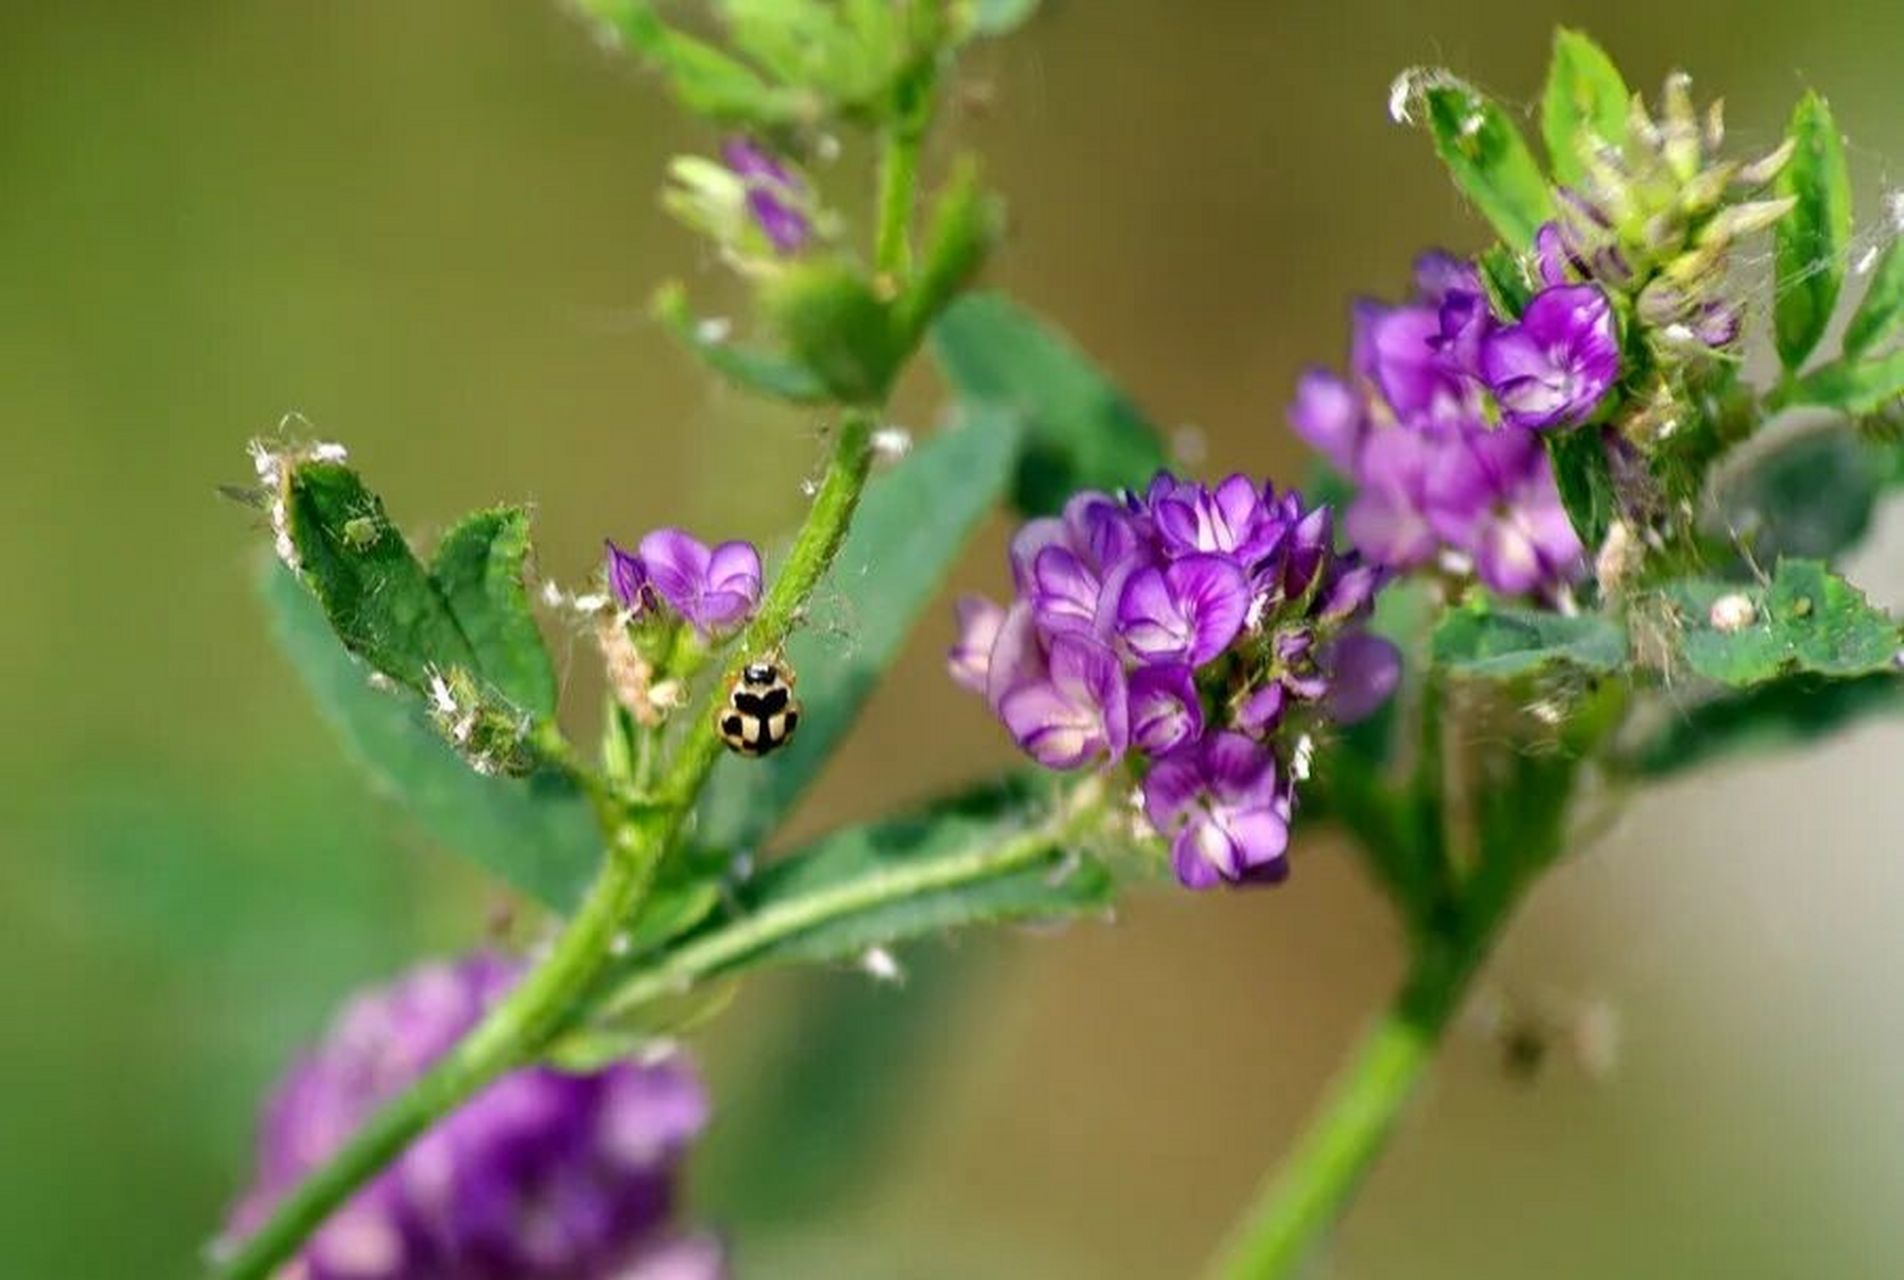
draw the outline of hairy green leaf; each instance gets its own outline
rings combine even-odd
[[[747,848],[758,844],[780,823],[844,738],[879,677],[893,659],[979,521],[999,502],[1008,484],[1023,435],[1018,420],[1003,409],[977,407],[921,445],[891,474],[875,479],[867,491],[830,577],[843,601],[850,639],[817,624],[796,632],[786,649],[806,711],[799,734],[767,763],[727,756],[717,765],[701,804],[701,838],[714,845]]]
[[[691,313],[684,287],[673,281],[659,289],[652,303],[653,314],[705,365],[743,390],[796,404],[821,404],[831,399],[826,384],[806,366],[778,352],[752,347],[706,329]]]
[[[1774,327],[1776,348],[1786,369],[1797,370],[1813,350],[1828,326],[1844,277],[1851,232],[1851,194],[1842,138],[1824,99],[1809,91],[1796,106],[1787,133],[1797,150],[1777,179],[1778,194],[1795,200],[1794,206],[1775,226],[1775,282]]]
[[[1168,461],[1157,433],[1137,408],[1071,344],[1027,312],[995,294],[973,294],[950,306],[934,329],[934,348],[943,372],[958,398],[966,404],[999,406],[1023,418],[1027,436],[1014,483],[1014,504],[1026,515],[1046,514],[1059,510],[1067,498],[1084,487],[1108,490],[1141,485]]]
[[[573,906],[600,858],[600,836],[590,802],[574,779],[558,771],[544,770],[521,779],[478,776],[429,723],[418,699],[410,693],[373,689],[369,671],[339,644],[323,609],[298,576],[274,562],[261,585],[283,648],[327,719],[380,786],[406,807],[431,837],[481,864],[517,888],[562,911]]]
[[[1845,332],[1842,345],[1846,358],[1860,356],[1872,347],[1894,339],[1904,330],[1904,253],[1898,239],[1893,239],[1884,249],[1879,260],[1870,273],[1870,280],[1862,299]]]
[[[1781,559],[1769,586],[1736,584],[1700,579],[1673,584],[1666,589],[1678,631],[1678,652],[1691,671],[1724,684],[1745,688],[1799,672],[1845,679],[1891,669],[1901,641],[1897,623],[1868,602],[1861,592],[1815,560]]]
[[[1436,149],[1460,190],[1478,209],[1512,250],[1524,251],[1531,246],[1539,226],[1552,217],[1551,194],[1538,165],[1516,126],[1501,108],[1472,87],[1449,78],[1423,90],[1427,121]]]
[[[1555,181],[1565,184],[1578,183],[1585,173],[1584,157],[1602,148],[1622,148],[1626,140],[1630,92],[1611,59],[1591,38],[1577,31],[1559,27],[1555,32],[1552,59],[1542,102],[1542,129]]]
[[[1622,765],[1642,775],[1659,778],[1741,755],[1793,749],[1850,729],[1868,719],[1904,713],[1904,674],[1884,672],[1850,679],[1832,679],[1807,675],[1792,676],[1706,700],[1676,712],[1656,731],[1623,756]]]
[[[1470,676],[1505,679],[1544,673],[1557,668],[1570,667],[1596,674],[1611,672],[1627,661],[1627,637],[1616,621],[1597,614],[1568,615],[1485,602],[1451,611],[1435,629],[1431,645],[1433,661],[1453,672]]]
[[[447,533],[433,554],[430,576],[471,648],[478,671],[517,708],[545,718],[554,714],[557,700],[557,680],[536,621],[524,579],[531,548],[527,513],[519,507],[504,507],[471,514]]]
[[[457,666],[478,673],[476,654],[445,600],[386,513],[380,499],[367,489],[354,471],[339,462],[300,461],[292,464],[286,482],[286,525],[304,574],[342,644],[380,671],[417,691],[425,690],[432,672]]]

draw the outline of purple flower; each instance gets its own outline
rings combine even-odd
[[[1587,419],[1617,379],[1620,365],[1617,327],[1610,303],[1595,285],[1548,287],[1530,302],[1518,323],[1492,333],[1481,348],[1481,369],[1508,423],[1534,429],[1579,424]]]
[[[1570,581],[1584,571],[1584,551],[1561,502],[1545,450],[1530,433],[1506,428],[1467,437],[1440,456],[1429,486],[1428,506],[1436,529],[1446,539],[1470,551],[1477,576],[1492,589],[1512,596],[1531,592],[1547,583]]]
[[[623,608],[631,613],[640,613],[647,604],[646,590],[648,583],[647,571],[640,557],[620,547],[611,540],[605,540],[607,582],[613,595]]]
[[[1475,416],[1478,388],[1442,350],[1443,323],[1439,307],[1411,306],[1383,310],[1370,319],[1366,345],[1373,355],[1374,380],[1393,411],[1401,418],[1442,424]]]
[[[1385,638],[1364,631],[1346,633],[1324,652],[1321,659],[1329,674],[1328,707],[1332,718],[1339,724],[1352,724],[1372,716],[1393,694],[1401,678],[1401,656],[1395,646]]]
[[[1178,880],[1189,889],[1205,889],[1222,882],[1276,881],[1285,877],[1290,802],[1279,788],[1275,759],[1265,747],[1238,733],[1222,732],[1155,762],[1144,782],[1143,795],[1146,815],[1157,830],[1170,838],[1172,861]]]
[[[1126,678],[1116,656],[1103,644],[1083,636],[1061,635],[1052,640],[1045,677],[1027,680],[1006,691],[998,701],[999,715],[1022,749],[1046,767],[1059,770],[1073,769],[1099,759],[1118,760],[1130,743]]]
[[[1192,669],[1182,663],[1140,667],[1129,679],[1129,715],[1132,744],[1151,755],[1162,755],[1197,739],[1203,731],[1203,715]]]
[[[1203,553],[1227,556],[1247,571],[1273,549],[1285,530],[1257,484],[1239,473],[1224,480],[1214,490],[1165,476],[1153,484],[1148,499],[1149,513],[1167,555],[1176,556]]]
[[[1132,574],[1125,583],[1116,607],[1116,634],[1140,662],[1177,661],[1200,667],[1226,649],[1239,633],[1249,609],[1250,594],[1244,574],[1232,561],[1213,555],[1196,554],[1176,561],[1165,568],[1145,567]]]
[[[770,153],[754,142],[741,138],[733,138],[724,145],[722,154],[728,169],[743,181],[747,208],[755,223],[775,250],[784,257],[797,254],[812,240],[813,228],[811,220],[803,210],[808,193],[800,179]]]
[[[1339,674],[1341,706],[1361,715],[1394,688],[1393,648],[1355,644],[1383,577],[1378,568],[1336,548],[1332,511],[1239,474],[1211,488],[1160,472],[1142,493],[1078,493],[1059,516],[1029,521],[1013,539],[1009,556],[1016,596],[1007,609],[968,599],[959,603],[959,638],[949,657],[953,677],[968,688],[980,689],[1019,747],[1048,769],[1125,766],[1149,794],[1155,785],[1153,816],[1174,839],[1178,873],[1188,884],[1275,879],[1293,798],[1275,783],[1305,724],[1333,714]],[[1214,782],[1184,782],[1184,769],[1208,771]],[[1236,762],[1237,742],[1248,747],[1248,770]],[[1170,788],[1189,785],[1185,800]]]
[[[504,1076],[437,1125],[358,1193],[313,1235],[291,1271],[304,1280],[613,1280],[633,1274],[715,1280],[725,1273],[717,1247],[702,1239],[692,1260],[671,1223],[680,1158],[707,1122],[707,1098],[686,1060],[671,1057],[650,1064],[622,1063],[585,1075],[532,1066]],[[383,989],[358,996],[340,1015],[327,1038],[292,1069],[266,1109],[259,1140],[257,1180],[232,1213],[227,1235],[236,1241],[258,1228],[279,1199],[316,1168],[383,1104],[449,1051],[518,978],[517,964],[481,952],[454,963],[426,964]],[[672,1256],[680,1260],[675,1271],[641,1271]]]
[[[1310,369],[1299,380],[1295,399],[1287,414],[1293,430],[1347,476],[1357,471],[1359,452],[1368,428],[1366,409],[1361,396],[1344,380],[1324,370]]]
[[[761,595],[762,571],[758,550],[745,541],[728,541],[711,549],[680,529],[666,528],[649,533],[640,543],[640,556],[652,587],[668,605],[705,637],[721,636],[738,628],[752,615]]]
[[[982,596],[969,594],[960,597],[955,606],[958,625],[958,638],[948,653],[948,668],[955,682],[974,692],[983,693],[987,690],[991,652],[1005,618],[1005,610]]]

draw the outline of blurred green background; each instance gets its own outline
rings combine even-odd
[[[592,568],[600,539],[679,520],[710,534],[768,539],[797,517],[816,424],[714,389],[644,316],[652,286],[687,271],[703,298],[734,299],[701,249],[656,211],[665,158],[714,142],[541,0],[7,4],[0,18],[0,420],[10,481],[0,559],[9,615],[0,630],[0,1274],[25,1280],[188,1275],[244,1171],[251,1112],[266,1082],[346,991],[419,955],[480,939],[499,893],[364,790],[274,650],[252,592],[257,522],[213,490],[248,473],[242,444],[292,412],[351,447],[413,531],[500,497],[537,501],[544,572],[573,581]],[[1481,1003],[1562,1016],[1585,1000],[1617,1009],[1620,1053],[1604,1079],[1556,1059],[1533,1081],[1505,1072],[1499,1045],[1473,1017],[1318,1272],[1339,1277],[1891,1276],[1904,1238],[1904,999],[1896,729],[1811,755],[1698,778],[1640,802],[1606,840],[1551,878],[1508,940]],[[1396,943],[1384,911],[1325,833],[1309,837],[1285,891],[1204,899],[1160,891],[1131,900],[1114,926],[978,939],[921,955],[900,992],[851,973],[758,981],[701,1041],[723,1108],[697,1178],[703,1211],[733,1227],[746,1276],[1136,1278],[1190,1275],[1396,975]],[[1280,406],[1303,363],[1340,359],[1350,295],[1400,289],[1417,246],[1481,242],[1419,138],[1388,121],[1385,88],[1403,66],[1444,61],[1518,104],[1533,100],[1556,19],[1590,27],[1640,85],[1681,64],[1726,100],[1736,137],[1768,146],[1804,84],[1827,90],[1850,137],[1865,212],[1904,162],[1904,7],[1891,3],[1356,3],[1277,5],[1070,0],[974,61],[948,140],[980,149],[1014,216],[995,280],[1058,317],[1216,470],[1297,473]],[[937,675],[938,613],[799,821],[802,831],[872,814],[1005,761],[1002,734]],[[1001,585],[1002,525],[961,570],[963,586]],[[930,422],[933,387],[909,387],[906,420]],[[578,649],[573,705],[592,706]],[[1898,600],[1904,572],[1868,564]],[[924,718],[940,749],[913,751]]]

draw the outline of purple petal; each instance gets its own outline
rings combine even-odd
[[[1385,638],[1363,631],[1351,631],[1340,636],[1322,657],[1329,671],[1328,712],[1338,724],[1353,724],[1370,716],[1388,700],[1399,683],[1401,672],[1400,651]]]
[[[1424,302],[1438,306],[1451,294],[1459,292],[1477,294],[1482,291],[1479,273],[1473,264],[1442,250],[1428,250],[1419,255],[1414,263],[1414,278],[1419,295]]]
[[[640,557],[623,549],[611,540],[605,540],[606,576],[611,592],[623,608],[631,612],[639,612],[645,604],[644,594],[648,579],[647,571]]]
[[[1276,775],[1274,759],[1264,747],[1244,735],[1226,732],[1215,734],[1204,741],[1201,748],[1201,761],[1206,784],[1212,793],[1226,802],[1247,804],[1268,803],[1273,794]]]
[[[1064,546],[1050,545],[1039,552],[1032,566],[1030,599],[1039,625],[1049,636],[1068,631],[1091,632],[1098,623],[1100,584],[1097,578],[1078,556]]]
[[[1242,869],[1240,851],[1223,827],[1205,816],[1192,821],[1176,834],[1171,845],[1173,870],[1180,884],[1192,890],[1202,890],[1214,887],[1225,879],[1237,877]]]
[[[975,693],[984,694],[987,689],[991,653],[1005,618],[1005,609],[982,596],[967,594],[955,601],[957,638],[947,655],[948,669],[955,682]]]
[[[1031,591],[1033,584],[1033,569],[1037,556],[1048,546],[1061,546],[1070,548],[1069,531],[1061,520],[1051,517],[1043,517],[1026,522],[1014,535],[1010,545],[1009,558],[1014,584],[1021,594]]]
[[[671,608],[684,617],[697,610],[700,597],[704,589],[711,553],[705,545],[678,528],[664,528],[652,532],[643,538],[639,546],[639,553],[651,583]]]
[[[1131,575],[1116,606],[1117,632],[1139,660],[1148,663],[1182,661],[1198,667],[1224,651],[1238,634],[1248,610],[1249,594],[1245,576],[1232,561],[1211,555],[1190,555],[1161,570],[1149,567]]]
[[[768,190],[756,188],[746,193],[746,204],[754,222],[777,252],[784,257],[799,253],[811,241],[813,225],[807,216]]]
[[[1030,605],[1021,599],[1008,609],[1000,625],[987,664],[986,696],[995,713],[1002,714],[1002,704],[1005,697],[1021,685],[1043,682],[1048,676],[1048,663]]]
[[[1130,730],[1132,744],[1149,754],[1159,757],[1197,739],[1202,732],[1203,716],[1191,668],[1180,663],[1139,668],[1129,679]]]
[[[1101,645],[1081,637],[1065,635],[1053,641],[1049,680],[1022,684],[1006,693],[999,705],[999,714],[1020,747],[1045,767],[1060,770],[1076,768],[1100,757],[1119,758],[1129,742],[1128,708],[1122,671],[1113,655]]]
[[[1199,750],[1192,744],[1153,762],[1143,780],[1142,793],[1146,817],[1159,832],[1167,835],[1175,831],[1178,821],[1195,803],[1203,785]]]
[[[1288,411],[1288,421],[1297,434],[1325,456],[1344,475],[1353,475],[1357,468],[1357,457],[1366,427],[1365,411],[1360,395],[1340,378],[1326,371],[1312,369],[1304,374],[1298,383],[1295,398]]]
[[[1597,286],[1581,285],[1546,289],[1529,304],[1519,324],[1497,331],[1483,344],[1480,361],[1483,374],[1509,424],[1536,429],[1585,422],[1619,375],[1618,334],[1610,305]]]

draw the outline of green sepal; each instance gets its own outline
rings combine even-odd
[[[882,402],[906,355],[907,346],[893,308],[876,294],[871,284],[846,263],[833,259],[798,264],[764,283],[758,295],[763,314],[790,352],[837,399],[848,404],[869,405]]]
[[[1904,249],[1900,249],[1900,240],[1894,238],[1887,244],[1870,272],[1869,283],[1862,298],[1845,331],[1842,346],[1845,358],[1859,357],[1871,348],[1895,339],[1904,329]]]
[[[671,92],[689,114],[720,123],[766,130],[782,129],[816,117],[819,107],[811,94],[772,84],[751,67],[709,43],[667,25],[649,0],[575,0],[582,13],[602,23],[666,80]]]
[[[1777,178],[1777,193],[1796,202],[1775,225],[1774,334],[1776,349],[1785,368],[1796,372],[1821,339],[1830,321],[1844,277],[1851,233],[1851,192],[1843,142],[1825,100],[1809,91],[1796,106],[1787,133],[1796,150]]]
[[[923,338],[926,331],[980,270],[1003,232],[1003,205],[980,185],[976,165],[969,161],[960,164],[936,201],[924,240],[918,270],[897,304],[897,322],[909,353]]]

